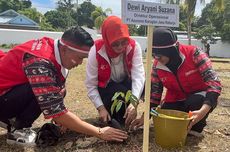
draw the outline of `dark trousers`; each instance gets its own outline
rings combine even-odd
[[[32,90],[30,84],[26,83],[28,84],[24,84],[16,86],[11,90],[2,96],[0,96],[0,121],[2,121],[8,123],[8,119],[15,118],[16,118],[15,124],[12,125],[17,129],[19,129],[31,127],[33,122],[40,116],[41,112],[40,108]]]
[[[127,79],[126,78],[123,82],[119,83],[117,83],[113,81],[109,82],[106,88],[100,88],[99,86],[98,90],[103,103],[108,112],[110,113],[111,117],[112,118],[116,119],[119,123],[124,124],[125,120],[123,117],[125,113],[125,104],[123,104],[121,108],[117,113],[114,109],[113,115],[111,115],[111,106],[113,102],[114,101],[111,101],[112,98],[116,92],[121,92],[125,93],[129,90],[131,90],[131,80]]]
[[[194,94],[190,96],[184,101],[180,101],[173,103],[165,103],[162,105],[162,109],[170,109],[182,111],[186,112],[198,110],[202,107],[205,97],[202,95],[198,94]],[[197,131],[198,132],[202,132],[204,127],[206,126],[206,120],[209,114],[209,112],[206,116],[193,126],[191,130]]]

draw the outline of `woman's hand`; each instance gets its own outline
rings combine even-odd
[[[135,130],[142,126],[143,126],[144,122],[144,114],[141,114],[143,115],[139,118],[132,121],[130,127],[129,125],[129,130]]]
[[[192,112],[192,118],[193,118],[190,123],[188,127],[188,131],[190,131],[193,125],[194,125],[200,121],[200,120],[204,118],[211,108],[209,105],[205,104],[201,107],[201,109],[193,111]]]
[[[125,126],[128,127],[130,126],[131,122],[135,119],[137,115],[137,111],[135,107],[131,104],[127,107],[127,108],[123,118],[126,118],[125,122]]]
[[[117,129],[110,127],[103,127],[105,128],[100,128],[99,134],[99,138],[104,139],[102,140],[112,141],[116,141],[121,142],[128,138],[127,132]]]
[[[106,123],[111,120],[110,114],[108,112],[104,106],[104,105],[101,106],[97,108],[99,114],[99,118],[102,122]]]

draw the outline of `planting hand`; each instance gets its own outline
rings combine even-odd
[[[103,127],[105,128],[101,128],[100,132],[101,130],[101,132],[99,136],[99,138],[104,139],[102,140],[112,141],[116,141],[121,142],[128,138],[127,132],[117,129],[110,127]]]
[[[193,111],[192,112],[192,118],[193,118],[190,123],[188,127],[188,131],[190,131],[193,125],[194,125],[200,121],[200,120],[204,118],[211,108],[209,105],[205,104],[201,107],[201,109]]]
[[[100,105],[97,109],[99,113],[99,118],[102,122],[106,123],[111,120],[110,114],[108,112],[104,106],[103,104],[101,107]]]
[[[130,126],[129,129],[130,130],[134,130],[134,131],[138,128],[142,126],[143,126],[144,122],[144,115],[143,113],[141,117],[136,119],[132,121]]]
[[[125,122],[125,126],[128,127],[130,126],[131,122],[135,119],[137,115],[137,111],[135,107],[131,104],[127,107],[127,108],[123,118],[126,118]]]

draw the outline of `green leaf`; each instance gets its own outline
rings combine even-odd
[[[120,109],[122,105],[122,101],[120,100],[119,100],[117,105],[116,107],[116,111],[117,113]]]
[[[128,103],[130,99],[130,97],[132,94],[131,90],[128,90],[126,93],[125,99],[125,103]]]
[[[136,109],[137,107],[139,103],[139,102],[138,98],[134,95],[132,94],[130,97],[130,103],[133,104],[133,105]]]
[[[139,103],[139,102],[138,98],[134,95],[132,94],[130,97],[130,101],[134,101],[133,102]]]
[[[112,98],[111,100],[113,101],[119,97],[120,93],[118,92],[116,92]]]
[[[115,99],[112,105],[110,111],[111,109],[111,115],[113,115],[114,110],[117,105],[118,101],[117,103],[117,99]]]
[[[125,96],[126,95],[122,92],[120,92],[121,97],[124,98]]]

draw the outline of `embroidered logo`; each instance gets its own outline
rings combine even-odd
[[[106,65],[102,65],[101,64],[100,69],[104,70],[108,67]]]

